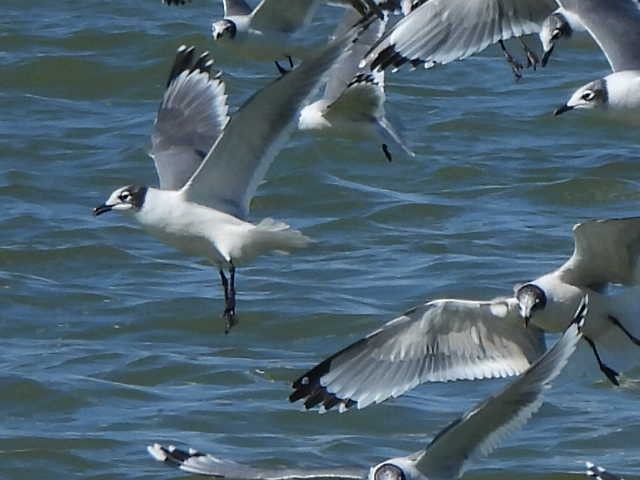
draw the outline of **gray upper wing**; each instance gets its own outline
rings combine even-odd
[[[525,329],[517,311],[515,300],[507,299],[488,302],[480,302],[457,300],[439,300],[427,303],[391,321],[378,330],[342,350],[310,370],[293,383],[294,392],[290,396],[291,401],[305,399],[305,406],[309,408],[319,405],[327,409],[337,405],[342,408],[356,405],[360,408],[401,394],[423,382],[502,377],[516,375],[522,372],[545,351],[544,335],[539,329]]]
[[[316,480],[329,479],[360,480],[366,476],[366,472],[356,468],[310,469],[304,468],[294,469],[280,468],[264,469],[254,468],[199,452],[193,449],[185,450],[179,449],[173,446],[164,446],[155,444],[146,448],[153,458],[190,473],[205,475],[223,479],[244,480]]]
[[[242,218],[246,218],[251,200],[259,183],[263,178],[276,155],[288,140],[297,123],[299,113],[307,100],[322,82],[325,74],[353,41],[356,32],[352,31],[347,35],[333,41],[323,51],[256,93],[232,116],[224,131],[207,155],[204,161],[183,189],[189,200],[212,207]]]
[[[575,225],[573,229],[575,245],[573,256],[557,271],[561,280],[572,285],[600,289],[608,283],[617,283],[627,285],[637,285],[640,281],[640,276],[638,270],[638,260],[640,253],[640,217],[616,219],[594,220]]]
[[[149,153],[154,161],[162,189],[175,190],[182,188],[200,165],[203,159],[223,130],[229,118],[227,114],[228,109],[224,83],[218,76],[210,74],[212,62],[206,53],[198,59],[194,59],[194,49],[183,46],[178,49],[171,72],[168,86],[158,111],[151,138],[152,147]]]
[[[233,16],[238,16],[247,15],[251,14],[252,10],[250,6],[243,0],[224,0],[224,17]]]
[[[557,8],[556,0],[430,0],[418,7],[396,24],[368,53],[365,62],[372,69],[397,68],[406,63],[417,65],[445,64],[452,61],[465,58],[484,49],[499,40],[532,33],[539,31],[545,18]]]
[[[614,71],[640,69],[640,11],[638,2],[634,0],[558,0],[559,4],[569,12],[579,17],[581,22],[601,48]]]
[[[581,336],[579,324],[583,322],[586,309],[581,303],[577,316],[578,323],[574,320],[557,343],[541,357],[521,376],[512,382],[498,394],[475,406],[440,432],[427,447],[424,452],[419,452],[410,457],[416,459],[415,467],[430,479],[436,480],[458,478],[462,473],[467,462],[475,457],[483,456],[491,452],[506,435],[523,426],[542,404],[544,391],[562,370],[573,353]]]
[[[258,29],[273,30],[290,33],[302,28],[305,24],[309,22],[319,4],[319,0],[262,0],[258,5],[254,11],[252,19],[252,26]]]

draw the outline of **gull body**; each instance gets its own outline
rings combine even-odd
[[[390,321],[379,329],[332,355],[305,373],[294,382],[290,401],[304,400],[305,407],[326,410],[335,407],[342,411],[354,406],[360,408],[398,396],[422,383],[440,381],[468,380],[512,376],[522,372],[546,350],[544,332],[558,332],[565,329],[567,320],[585,295],[589,296],[589,312],[583,337],[593,353],[598,368],[614,384],[618,384],[618,372],[606,364],[612,360],[617,361],[623,352],[635,351],[640,343],[640,292],[637,287],[640,280],[638,259],[640,255],[640,217],[621,219],[593,220],[574,226],[574,253],[561,267],[515,288],[513,296],[487,301],[444,299],[427,302]],[[610,284],[621,284],[627,288],[609,290]]]
[[[624,480],[624,478],[611,473],[602,467],[596,465],[590,462],[585,462],[587,470],[586,475],[597,480]]]
[[[573,320],[559,340],[519,377],[496,394],[475,406],[441,430],[425,448],[410,455],[386,460],[370,468],[368,472],[354,468],[316,469],[260,469],[245,466],[193,450],[182,450],[171,446],[165,447],[156,443],[146,448],[154,459],[176,467],[186,472],[239,480],[318,480],[324,478],[340,478],[352,480],[453,480],[461,477],[468,464],[475,459],[488,455],[508,434],[523,426],[542,405],[544,392],[560,373],[575,350],[581,335],[580,329],[585,322],[584,316],[587,309],[585,300],[580,305]]]
[[[93,209],[96,216],[114,210],[129,214],[154,236],[188,254],[205,258],[218,267],[225,299],[226,332],[235,322],[235,269],[258,256],[272,251],[287,252],[306,246],[309,239],[284,223],[267,218],[255,225],[247,221],[251,199],[276,155],[290,137],[301,108],[321,83],[323,76],[354,39],[356,32],[351,32],[329,44],[322,52],[253,95],[232,117],[228,116],[224,84],[219,76],[211,73],[212,60],[205,54],[194,62],[194,48],[181,47],[178,51],[154,127],[151,152],[160,181],[160,188],[130,185],[115,190],[105,203]],[[229,270],[230,278],[225,275],[224,268]]]
[[[636,0],[557,0],[565,11],[580,21],[604,53],[609,63],[613,73],[588,83],[577,89],[571,96],[567,102],[555,110],[554,114],[558,115],[576,109],[597,109],[618,112],[630,111],[631,115],[636,116],[640,109],[640,7]]]
[[[300,130],[323,136],[335,136],[357,140],[375,141],[379,143],[386,158],[390,161],[393,153],[402,152],[410,156],[415,155],[408,147],[397,130],[386,117],[385,110],[384,72],[366,73],[357,66],[365,53],[384,31],[387,19],[386,17],[373,21],[364,32],[360,34],[356,43],[351,47],[350,52],[334,65],[328,75],[322,98],[306,106],[301,112],[298,125]],[[359,14],[354,9],[347,9],[334,35],[339,37],[358,21]]]

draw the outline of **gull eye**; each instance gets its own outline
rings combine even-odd
[[[552,40],[556,40],[561,37],[561,33],[560,29],[555,29],[552,31],[551,38]]]
[[[403,470],[395,465],[387,463],[380,466],[376,471],[374,475],[374,480],[406,480]]]
[[[584,92],[581,97],[583,101],[589,101],[593,100],[595,96],[595,92],[591,91],[592,90],[588,90]]]
[[[120,201],[126,202],[130,200],[131,199],[131,195],[129,191],[127,190],[122,192],[121,192],[119,196],[118,197]]]

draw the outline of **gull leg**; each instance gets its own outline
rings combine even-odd
[[[277,69],[281,76],[283,76],[287,73],[293,69],[294,65],[293,58],[289,55],[287,55],[288,62],[290,68],[288,69],[280,65],[279,61],[274,61],[275,64]]]
[[[293,69],[294,67],[294,63],[292,57],[289,55],[287,55],[287,56],[289,63],[290,69]]]
[[[383,143],[381,146],[383,152],[388,162],[392,162],[392,156],[390,152],[387,144]]]
[[[224,277],[223,284],[225,287],[225,309],[223,313],[223,317],[225,320],[225,334],[228,334],[232,327],[238,323],[235,310],[236,304],[235,275],[235,268],[232,264],[229,270],[230,278],[228,282],[221,269],[221,277]]]
[[[603,363],[597,350],[594,342],[590,338],[583,334],[583,337],[588,343],[592,349],[598,363],[600,369],[604,374],[614,385],[619,386],[619,382],[617,378],[620,374]]]
[[[530,48],[524,41],[520,36],[519,38],[520,42],[526,55],[527,61],[526,69],[532,67],[534,71],[535,71],[540,62],[538,55],[532,50]]]
[[[509,64],[517,81],[522,78],[522,71],[523,67],[510,53],[506,48],[503,41],[499,40],[498,42],[506,60]]]
[[[618,319],[610,315],[608,317],[610,321],[622,331],[635,345],[640,346],[640,339],[634,336],[622,325]]]

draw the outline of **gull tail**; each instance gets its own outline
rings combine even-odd
[[[265,218],[254,227],[251,231],[251,245],[253,249],[260,251],[276,251],[283,254],[308,246],[313,241],[298,230],[291,228],[288,224],[269,218]]]

